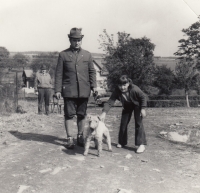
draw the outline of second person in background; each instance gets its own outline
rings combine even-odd
[[[38,114],[43,114],[43,111],[42,106],[44,100],[45,106],[45,114],[48,115],[49,115],[49,105],[51,96],[52,86],[52,80],[50,75],[47,71],[47,67],[45,65],[41,65],[40,72],[37,72],[36,75],[34,83],[34,88],[37,95],[38,93]]]

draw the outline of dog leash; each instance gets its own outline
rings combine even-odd
[[[95,114],[97,114],[96,111],[96,102],[98,98],[98,91],[95,91],[93,94],[94,99],[95,103]]]

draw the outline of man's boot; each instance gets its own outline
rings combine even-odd
[[[83,134],[77,134],[77,145],[81,147],[84,147],[84,139]]]
[[[83,118],[77,117],[77,124],[78,128],[77,141],[77,145],[81,147],[84,147],[84,141],[83,132],[85,124],[85,119]]]
[[[74,130],[73,129],[73,119],[68,119],[70,120],[65,120],[65,126],[67,137],[67,142],[64,146],[68,149],[74,149],[75,144],[74,141],[73,137],[71,137],[72,135],[70,131]]]
[[[63,147],[66,147],[68,149],[74,149],[75,145],[75,143],[73,137],[68,137],[67,139],[67,143],[63,145],[65,146]]]

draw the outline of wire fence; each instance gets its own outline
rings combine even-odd
[[[22,104],[29,102],[32,104],[34,104],[35,107],[37,107],[38,99],[38,95],[35,94],[34,88],[31,88],[21,87],[15,82],[13,83],[0,83],[0,116],[3,115],[8,115],[12,113],[17,112],[19,106],[25,106]],[[53,99],[54,89],[52,89],[51,94],[50,107],[50,111],[53,107]],[[43,112],[44,110],[44,103],[43,105]],[[27,110],[25,109],[24,109],[25,111]]]
[[[0,113],[1,115],[4,114],[15,112],[17,108],[19,99],[20,100],[25,100],[30,99],[37,100],[37,96],[33,93],[27,93],[25,88],[23,87],[23,83],[21,73],[18,73],[18,71],[14,71],[10,72],[0,73],[1,78],[0,85]]]
[[[0,109],[1,113],[6,113],[4,112],[11,113],[17,106],[17,102],[16,98],[17,100],[16,93],[16,85],[12,83],[8,83],[4,84],[1,83],[0,88],[0,99],[1,97],[0,104]]]
[[[38,97],[34,92],[34,88],[26,88],[22,86],[22,78],[21,73],[15,72],[9,73],[5,76],[4,77],[3,81],[0,81],[0,115],[8,113],[11,113],[16,111],[18,105],[18,101],[37,101]],[[148,103],[148,107],[181,107],[186,106],[186,103],[185,96],[180,96],[182,95],[176,96],[157,96],[159,95],[152,97],[149,98]],[[192,107],[199,107],[200,105],[200,95],[195,95],[197,96],[189,96],[189,100],[191,108]],[[89,97],[91,98],[89,101],[90,104],[94,103],[93,98],[94,97]],[[52,88],[52,96],[54,92]],[[1,73],[0,76],[2,75]],[[109,95],[110,97],[110,92]]]

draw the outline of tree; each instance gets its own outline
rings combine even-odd
[[[18,53],[14,55],[13,58],[13,66],[11,67],[23,67],[23,68],[27,66],[30,60],[28,57],[23,54],[19,53]]]
[[[8,50],[4,47],[0,47],[0,67],[5,67],[3,68],[8,67],[9,61],[9,54],[10,54]]]
[[[4,47],[0,47],[0,67],[4,68],[8,68],[9,70],[13,68],[14,67],[23,67],[27,65],[29,61],[28,57],[24,55],[19,53],[14,55],[12,59],[10,56],[10,54],[8,50]]]
[[[109,73],[108,78],[108,87],[112,90],[116,86],[115,84],[120,75],[126,74],[132,79],[133,83],[141,87],[144,91],[148,91],[147,86],[152,84],[154,67],[153,58],[153,51],[155,46],[148,38],[144,37],[140,39],[134,39],[129,36],[131,35],[124,32],[118,32],[118,41],[114,44],[114,38],[113,34],[110,35],[109,36],[105,29],[100,36],[100,40],[99,40],[101,48],[106,52],[105,59],[105,65]]]
[[[200,74],[198,73],[196,73],[194,77],[194,90],[196,90],[198,95],[200,95]]]
[[[187,61],[191,61],[195,59],[197,66],[199,66],[198,68],[200,68],[200,62],[199,63],[200,55],[200,15],[199,17],[199,21],[196,22],[192,24],[189,28],[183,29],[182,30],[182,31],[186,37],[187,38],[179,40],[180,45],[178,51],[174,53],[175,55],[179,57],[179,59],[186,59]]]
[[[52,77],[54,77],[56,65],[57,64],[58,52],[51,52],[47,53],[43,53],[39,54],[36,56],[34,58],[31,63],[30,67],[32,68],[35,73],[39,70],[42,64],[47,66],[46,67],[48,68],[48,72],[50,73]]]
[[[182,30],[183,34],[184,33],[186,37],[187,38],[179,40],[180,45],[178,51],[174,53],[174,55],[178,56],[179,62],[176,67],[176,78],[177,84],[180,88],[184,88],[186,96],[187,105],[189,108],[188,93],[189,89],[192,88],[196,89],[199,93],[200,84],[198,72],[197,70],[200,70],[200,15],[198,18],[199,20],[191,25],[190,27]]]
[[[165,66],[167,65],[164,65],[160,66],[156,66],[154,74],[154,77],[155,75],[153,85],[158,88],[160,89],[159,94],[163,94],[170,95],[172,91],[172,90],[174,87],[174,79],[175,77],[173,71],[169,68]]]
[[[188,98],[188,94],[189,90],[196,87],[197,79],[197,74],[198,76],[197,70],[194,64],[194,62],[187,62],[183,60],[182,60],[176,65],[175,70],[175,77],[174,81],[177,88],[186,90],[185,91],[186,100],[187,104],[187,107],[191,107],[190,106]]]

